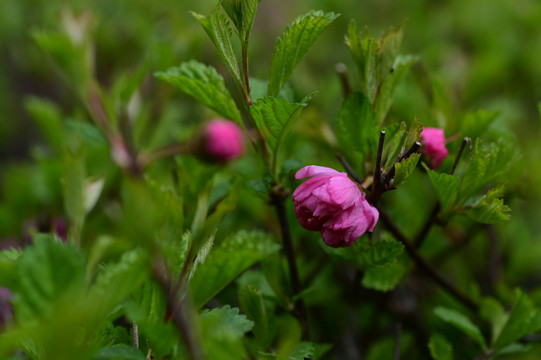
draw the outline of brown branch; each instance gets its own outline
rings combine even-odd
[[[378,145],[375,168],[374,172],[374,176],[371,193],[371,197],[370,197],[372,205],[376,206],[378,202],[380,197],[384,190],[384,182],[383,182],[381,165],[382,161],[382,156],[386,133],[385,131],[381,131],[380,134]]]
[[[336,156],[350,177],[359,184],[362,184],[362,181],[358,176],[351,166],[344,157],[341,153],[336,153]]]
[[[335,69],[338,75],[342,85],[342,89],[345,98],[346,97],[353,93],[352,89],[351,84],[350,84],[347,72],[347,67],[344,63],[339,63],[335,65]]]
[[[378,208],[381,220],[383,221],[389,231],[401,242],[412,259],[419,268],[423,271],[438,285],[470,309],[474,311],[478,311],[478,305],[474,301],[464,294],[432,267],[409,241],[389,216],[380,208]]]
[[[289,225],[285,204],[288,194],[277,185],[271,194],[271,202],[275,207],[280,225],[284,249],[289,268],[293,291],[292,297],[294,298],[299,295],[302,289],[298,273]],[[306,307],[302,298],[298,297],[297,298],[294,303],[294,315],[299,319],[302,330],[302,337],[305,341],[309,340],[308,320]]]

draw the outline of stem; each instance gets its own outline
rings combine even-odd
[[[373,184],[372,183],[371,201],[372,205],[376,206],[379,199],[384,190],[383,188],[384,186],[382,176],[382,171],[381,167],[382,159],[383,148],[385,140],[386,132],[381,130],[380,134],[377,153],[375,166]]]
[[[204,359],[201,347],[195,334],[194,329],[191,323],[187,312],[185,299],[179,302],[177,299],[177,295],[174,290],[172,284],[171,273],[163,269],[159,268],[159,266],[154,266],[154,276],[166,294],[167,300],[167,312],[171,314],[174,323],[181,336],[181,340],[183,341],[190,359],[195,360],[202,360]]]
[[[137,349],[139,349],[139,335],[138,326],[136,322],[134,320],[132,324],[133,330],[133,339],[134,347]]]
[[[474,360],[483,360],[488,359],[497,352],[496,348],[485,353],[483,353],[475,358]]]
[[[344,157],[341,153],[336,153],[336,156],[345,169],[349,176],[359,184],[362,184],[362,181],[355,172],[351,166]]]
[[[451,169],[449,173],[450,175],[454,174],[454,172],[460,160],[464,150],[466,146],[466,144],[471,144],[471,138],[467,137],[465,137],[462,142],[454,162]]]
[[[342,63],[338,63],[335,68],[341,82],[343,91],[345,97],[349,96],[353,92],[352,89],[351,84],[350,84],[347,72],[347,67],[346,65]]]
[[[434,206],[429,217],[426,222],[422,229],[416,237],[414,243],[414,244],[418,249],[422,245],[432,225],[438,217],[441,205],[438,201]],[[453,175],[460,160],[462,156],[464,150],[467,144],[471,144],[471,140],[469,137],[465,137],[462,142],[456,157],[449,174]]]
[[[271,194],[271,200],[276,209],[280,225],[284,248],[289,268],[293,291],[292,297],[296,297],[301,291],[301,284],[299,278],[292,241],[289,226],[285,204],[287,196],[284,191]],[[297,298],[294,303],[294,311],[295,315],[299,320],[301,324],[303,340],[309,340],[308,325],[308,321],[306,308],[302,298]]]
[[[400,360],[400,347],[401,337],[402,327],[399,323],[395,325],[395,331],[394,350],[394,355],[393,359],[396,360]]]
[[[245,85],[245,99],[248,105],[251,106],[252,104],[251,92],[249,78],[248,55],[248,51],[249,37],[247,36],[242,46],[242,62],[243,74]]]
[[[433,281],[466,306],[474,311],[478,311],[478,305],[471,299],[460,291],[450,282],[439,273],[429,264],[409,241],[389,216],[380,208],[378,208],[380,217],[390,232],[402,243],[412,259],[420,269],[426,273]]]
[[[188,144],[182,143],[175,143],[173,144],[167,145],[153,150],[149,152],[140,154],[137,158],[137,164],[142,168],[146,167],[153,162],[160,159],[186,153],[189,148]]]

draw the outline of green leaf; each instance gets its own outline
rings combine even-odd
[[[63,152],[64,140],[64,129],[62,123],[62,116],[59,106],[50,101],[36,97],[30,97],[25,99],[24,106],[26,110],[30,115],[36,124],[50,147],[60,154]]]
[[[149,271],[148,259],[145,252],[141,250],[133,250],[124,253],[118,262],[104,266],[98,275],[90,290],[87,298],[90,306],[94,308],[97,314],[105,316],[129,296],[133,293],[148,279]]]
[[[403,160],[395,165],[395,171],[396,169],[395,175],[393,181],[393,187],[397,187],[405,183],[407,180],[413,173],[416,168],[418,162],[421,154],[415,153],[408,158]]]
[[[223,77],[212,67],[193,60],[183,63],[178,67],[173,67],[163,72],[156,73],[157,77],[174,85],[184,92],[198,100],[224,117],[236,121],[239,125],[243,126],[240,113],[231,95],[225,86]]]
[[[246,286],[240,291],[239,298],[240,307],[250,320],[254,322],[253,333],[261,348],[267,348],[270,344],[272,340],[269,328],[266,311],[263,302],[262,294],[260,290],[252,286]]]
[[[502,138],[495,143],[491,143],[487,145],[483,144],[480,139],[477,139],[469,161],[461,182],[458,197],[460,202],[465,202],[469,198],[477,194],[488,185],[498,180],[505,178],[516,162],[518,155],[514,144],[507,140]]]
[[[406,133],[406,136],[405,141],[402,147],[401,154],[405,154],[413,145],[415,142],[419,142],[421,138],[421,136],[420,135],[423,129],[423,125],[418,117],[415,117],[414,121],[413,122]]]
[[[498,348],[503,348],[515,342],[521,338],[527,335],[541,330],[541,311],[537,308],[535,306],[532,300],[520,290],[516,290],[514,304],[508,319],[496,341],[494,342],[493,347]]]
[[[385,292],[389,291],[395,288],[398,284],[402,278],[405,272],[404,266],[400,263],[396,262],[384,267],[374,267],[367,270],[364,275],[362,281],[362,285],[367,288]]]
[[[460,183],[460,179],[456,176],[438,172],[430,169],[424,164],[425,169],[434,188],[437,198],[441,205],[441,209],[444,211],[450,208],[456,201],[459,187]]]
[[[280,147],[302,110],[305,106],[310,97],[305,98],[301,103],[293,104],[283,99],[271,97],[266,97],[256,101],[249,109],[254,119],[256,126],[264,138],[270,157],[270,161],[271,171],[275,174],[277,163],[277,153]]]
[[[495,299],[491,298],[482,298],[480,305],[480,314],[481,318],[491,324],[492,328],[492,343],[496,340],[508,319],[509,315],[505,310],[503,306]]]
[[[434,314],[444,321],[454,326],[462,331],[477,342],[483,350],[486,350],[486,343],[484,338],[481,332],[477,326],[471,322],[469,318],[457,311],[443,307],[438,307],[434,310]]]
[[[231,235],[213,249],[207,257],[205,262],[199,265],[192,278],[190,284],[192,291],[194,306],[199,309],[202,306],[221,290],[237,277],[239,274],[267,256],[277,251],[281,247],[275,241],[273,237],[266,233],[253,231],[253,232],[241,231]]]
[[[345,150],[353,149],[359,151],[365,158],[371,154],[375,154],[377,150],[379,135],[379,130],[377,126],[375,115],[370,102],[366,96],[359,92],[355,92],[347,97],[343,102],[338,114],[337,123],[337,135],[340,142]]]
[[[365,265],[372,266],[386,266],[395,262],[398,257],[403,253],[404,247],[399,241],[390,239],[381,241],[373,242],[365,237],[357,241],[358,245],[354,252],[360,254]]]
[[[99,350],[94,359],[97,360],[145,360],[146,358],[142,352],[134,347],[122,344],[114,344],[116,345],[109,346]]]
[[[234,24],[238,35],[242,42],[249,38],[253,25],[258,3],[262,0],[221,0],[220,4]]]
[[[467,113],[462,119],[459,123],[460,125],[460,134],[464,137],[469,137],[473,139],[477,138],[483,135],[489,127],[499,115],[499,112],[495,111],[490,111],[481,109],[474,112]]]
[[[272,58],[268,91],[268,96],[277,96],[280,90],[286,83],[296,67],[312,45],[326,27],[336,19],[339,15],[331,12],[327,13],[312,10],[305,15],[299,17],[291,24],[287,27],[282,36],[278,38],[275,47],[275,51]]]
[[[350,50],[355,64],[359,70],[362,90],[371,103],[373,103],[375,99],[379,83],[379,74],[377,70],[378,44],[370,35],[369,31],[366,28],[364,34],[360,34],[358,31],[356,22],[351,20],[348,27],[348,31],[346,39],[346,43]]]
[[[246,358],[245,350],[241,340],[244,334],[252,329],[254,323],[247,319],[245,315],[239,315],[239,308],[232,308],[228,305],[223,307],[210,310],[205,310],[199,317],[201,328],[201,332],[203,335],[203,342],[206,353],[206,358],[211,359],[236,360]]]
[[[83,254],[71,245],[65,245],[53,236],[40,234],[34,237],[34,244],[26,248],[20,256],[16,264],[16,273],[19,280],[14,290],[16,294],[16,313],[18,320],[26,319],[31,320],[48,314],[54,303],[63,297],[84,288],[85,284],[85,260]]]
[[[222,6],[217,5],[209,17],[205,16],[193,12],[191,13],[202,26],[206,32],[216,48],[220,57],[228,69],[231,75],[239,88],[240,89],[244,88],[237,58],[232,43],[232,31]]]
[[[428,346],[432,357],[435,360],[453,360],[453,349],[450,343],[441,335],[436,333],[431,336]]]
[[[386,80],[382,83],[379,95],[376,101],[376,117],[379,123],[381,124],[385,118],[394,100],[396,91],[404,78],[413,64],[418,61],[418,57],[410,55],[399,55],[396,60],[393,67],[394,71],[387,76]]]
[[[470,218],[480,223],[487,224],[491,224],[503,221],[508,221],[510,217],[510,213],[511,209],[506,205],[505,205],[501,196],[503,196],[503,187],[498,187],[488,191],[487,194],[473,204],[473,206],[466,209],[465,214]]]
[[[311,359],[314,354],[316,349],[315,348],[314,344],[310,342],[300,342],[295,348],[292,353],[288,356],[287,360],[298,360]]]

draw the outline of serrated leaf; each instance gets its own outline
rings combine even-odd
[[[444,337],[439,334],[433,334],[430,339],[428,346],[432,357],[435,360],[453,360],[453,349],[451,345]]]
[[[399,186],[405,183],[407,180],[413,173],[416,168],[418,162],[421,154],[415,153],[408,158],[403,160],[395,165],[395,174],[393,182],[393,187]]]
[[[399,241],[389,239],[389,240],[374,242],[365,237],[357,241],[358,245],[355,249],[355,253],[360,254],[364,264],[370,266],[385,266],[394,263],[399,256],[403,253],[404,247]]]
[[[85,285],[85,262],[84,255],[73,246],[60,243],[53,235],[40,235],[34,236],[34,244],[26,248],[20,256],[16,264],[16,273],[19,280],[14,291],[18,300],[15,305],[18,320],[29,319],[35,319],[48,314],[54,302],[73,291],[81,290]]]
[[[253,232],[241,231],[231,235],[213,249],[207,257],[206,261],[198,267],[191,280],[190,285],[192,292],[194,307],[199,308],[202,306],[221,290],[237,277],[239,274],[267,256],[277,251],[281,247],[275,241],[273,237],[266,233],[253,231]]]
[[[109,346],[99,350],[94,359],[97,360],[145,360],[146,358],[142,352],[134,347],[122,344],[114,344],[116,345]]]
[[[225,86],[223,77],[212,67],[193,60],[183,63],[179,66],[170,68],[164,72],[155,73],[157,77],[174,85],[187,94],[193,97],[226,118],[236,121],[239,125],[243,126],[240,113],[231,95]]]
[[[379,134],[379,130],[376,122],[375,113],[370,102],[366,96],[359,92],[354,92],[344,100],[338,113],[337,124],[337,135],[340,142],[345,150],[353,149],[359,151],[365,158],[370,154],[375,154],[377,150]]]
[[[277,153],[280,147],[303,108],[306,104],[302,102],[297,104],[293,104],[283,99],[271,97],[266,97],[256,101],[249,109],[254,119],[256,126],[264,138],[270,157],[271,172],[275,173],[277,162]]]
[[[405,22],[403,22],[397,29],[390,27],[388,31],[384,36],[380,38],[379,42],[380,55],[378,60],[379,76],[380,81],[384,82],[388,76],[396,70],[394,67],[397,59],[402,42]]]
[[[470,319],[461,313],[457,311],[443,307],[438,307],[434,310],[434,314],[444,321],[454,326],[476,341],[480,345],[483,350],[486,350],[486,343],[484,338],[481,332],[477,326],[472,323]]]
[[[205,310],[199,317],[201,328],[201,332],[203,335],[203,342],[207,358],[212,359],[235,360],[244,359],[246,354],[242,341],[244,334],[252,329],[254,323],[247,319],[245,315],[241,315],[238,308],[232,308],[228,305],[223,307],[210,310]]]
[[[384,267],[373,267],[368,269],[365,273],[362,280],[362,285],[367,288],[385,292],[389,291],[395,288],[398,284],[402,278],[405,272],[404,264],[397,262]]]
[[[250,320],[254,323],[253,332],[257,341],[262,349],[267,348],[272,340],[269,330],[269,326],[266,311],[263,302],[262,294],[260,290],[252,286],[246,286],[239,292],[239,301],[240,307]]]
[[[381,85],[380,91],[376,101],[376,118],[379,124],[381,124],[385,118],[394,100],[396,91],[413,64],[418,61],[418,57],[410,55],[398,55],[393,66],[394,71],[388,75]]]
[[[541,311],[537,308],[529,297],[518,289],[515,294],[515,301],[509,317],[496,341],[494,342],[493,347],[496,348],[503,348],[515,342],[524,336],[541,330]]]
[[[348,27],[348,31],[346,39],[346,43],[350,50],[355,64],[359,70],[361,81],[361,87],[363,92],[372,104],[375,99],[379,82],[378,72],[376,71],[378,52],[378,43],[371,37],[367,29],[363,35],[358,32],[356,21],[351,20]]]
[[[109,264],[102,268],[90,290],[88,297],[90,304],[100,315],[104,316],[141,286],[148,277],[148,260],[144,251],[140,250],[133,250],[123,254],[121,258],[117,263]]]
[[[232,42],[232,32],[229,21],[227,19],[223,8],[218,4],[212,12],[210,16],[205,16],[192,12],[192,14],[202,26],[206,32],[216,48],[220,57],[228,69],[239,89],[244,89],[243,84],[237,57],[236,57]]]
[[[401,154],[405,153],[412,147],[415,142],[420,142],[421,137],[420,135],[423,129],[423,125],[418,117],[415,117],[414,121],[413,122],[408,129],[403,146],[402,147]]]
[[[314,355],[316,349],[315,348],[314,344],[310,342],[300,342],[295,348],[292,353],[288,356],[287,360],[298,360],[311,359]]]
[[[473,206],[466,209],[465,214],[470,218],[480,223],[487,224],[491,224],[509,220],[511,210],[503,201],[500,197],[503,196],[503,187],[499,187],[490,190],[479,200],[474,203]]]
[[[282,36],[278,38],[275,47],[275,51],[272,58],[268,91],[268,96],[277,96],[280,90],[286,83],[296,67],[312,45],[326,27],[336,19],[339,15],[331,12],[327,13],[312,10],[305,15],[299,17],[291,24],[287,27]]]
[[[459,200],[462,202],[473,196],[478,194],[483,188],[497,180],[505,177],[512,168],[518,157],[514,144],[504,139],[500,139],[495,143],[491,143],[487,145],[483,144],[480,139],[477,139],[469,161],[461,182],[459,192]]]
[[[262,0],[221,0],[220,3],[222,7],[233,22],[238,35],[241,41],[245,41],[250,35],[254,21],[258,3]]]
[[[459,187],[460,183],[460,179],[456,176],[438,172],[430,169],[425,165],[425,169],[428,175],[436,194],[437,198],[441,205],[441,209],[444,211],[450,208],[456,201]]]

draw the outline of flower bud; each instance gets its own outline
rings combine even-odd
[[[348,178],[346,174],[330,168],[312,165],[300,169],[296,174],[297,179],[310,178],[299,186],[292,195],[295,206],[295,212],[300,224],[307,230],[320,231],[324,242],[331,247],[339,247],[350,246],[367,231],[372,232],[379,218],[379,213],[376,208],[370,205],[366,199],[365,194],[360,191],[357,185]]]
[[[423,145],[423,154],[428,158],[429,164],[431,169],[435,169],[439,168],[449,153],[446,147],[445,137],[443,129],[427,127],[425,127],[421,133],[421,142]]]
[[[207,123],[203,131],[203,137],[202,149],[204,153],[204,156],[210,160],[221,162],[227,162],[235,159],[241,156],[244,150],[243,137],[242,131],[238,125],[231,121],[224,119],[213,119]]]

